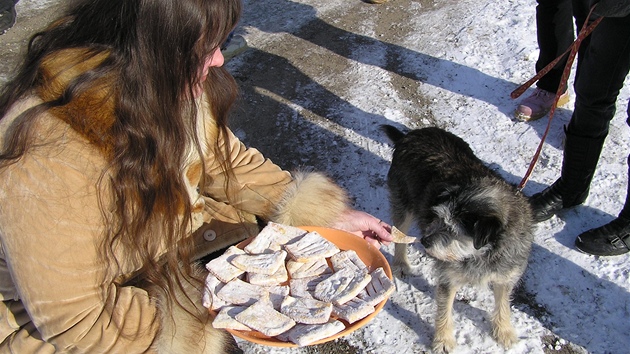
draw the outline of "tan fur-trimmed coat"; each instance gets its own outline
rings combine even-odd
[[[112,105],[97,85],[69,105],[39,115],[35,125],[35,142],[18,162],[0,170],[0,336],[0,352],[31,353],[143,353],[224,353],[227,333],[213,329],[210,323],[200,323],[176,306],[169,309],[157,291],[124,284],[141,266],[123,263],[119,272],[101,277],[104,271],[96,260],[103,229],[102,217],[97,198],[98,180],[107,164],[107,150],[112,138],[107,129],[113,120]],[[207,148],[202,156],[191,153],[183,169],[193,210],[194,232],[186,236],[195,238],[196,256],[202,256],[258,233],[256,217],[292,225],[330,225],[348,205],[345,192],[320,173],[290,173],[279,168],[255,149],[246,147],[232,133],[224,143],[229,144],[238,191],[230,203],[223,189],[224,175]],[[83,61],[81,50],[69,50],[45,61],[44,71],[47,84],[28,98],[16,104],[0,122],[0,143],[5,144],[17,117],[23,111],[57,95],[69,80],[99,62],[103,56]],[[203,146],[209,146],[217,137],[216,125],[203,103],[199,103],[200,117],[199,135]],[[201,290],[190,284],[188,291],[197,301],[194,311],[206,312],[201,306]],[[209,184],[201,185],[201,158],[205,159]]]

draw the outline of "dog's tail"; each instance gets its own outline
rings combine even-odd
[[[397,128],[391,125],[381,125],[381,130],[383,130],[391,141],[395,144],[403,138],[406,134]]]

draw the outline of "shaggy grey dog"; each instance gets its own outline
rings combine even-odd
[[[406,234],[415,220],[422,234],[421,242],[430,256],[434,258],[437,281],[436,295],[437,307],[433,352],[444,353],[453,349],[456,343],[453,331],[452,309],[456,291],[466,284],[478,285],[492,284],[495,301],[495,308],[492,317],[492,333],[494,338],[507,349],[518,340],[510,321],[510,297],[514,287],[526,268],[533,239],[533,223],[530,203],[515,187],[509,184],[477,158],[467,143],[456,135],[435,127],[413,130],[406,134],[389,124],[381,127],[394,144],[393,157],[387,180],[389,189],[393,225]],[[401,274],[410,273],[406,244],[395,244],[394,268]]]

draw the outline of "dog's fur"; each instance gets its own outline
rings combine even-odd
[[[466,284],[479,285],[488,283],[492,285],[495,301],[495,307],[492,317],[492,334],[499,343],[509,348],[517,339],[510,321],[510,300],[511,292],[526,268],[533,239],[533,223],[530,205],[525,197],[477,158],[467,143],[457,136],[442,129],[433,127],[413,130],[406,134],[391,125],[383,125],[383,129],[395,146],[387,181],[389,189],[393,225],[406,233],[414,221],[418,223],[426,253],[434,258],[437,281],[436,295],[437,307],[433,352],[442,353],[452,350],[456,344],[453,332],[452,309],[456,291]],[[401,276],[410,272],[406,244],[395,244],[394,268]]]

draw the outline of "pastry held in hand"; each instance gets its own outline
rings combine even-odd
[[[419,241],[419,239],[418,238],[409,236],[404,233],[396,228],[395,226],[392,226],[391,230],[391,234],[393,238],[394,239],[390,242],[397,243],[406,243],[404,244],[413,243]]]

